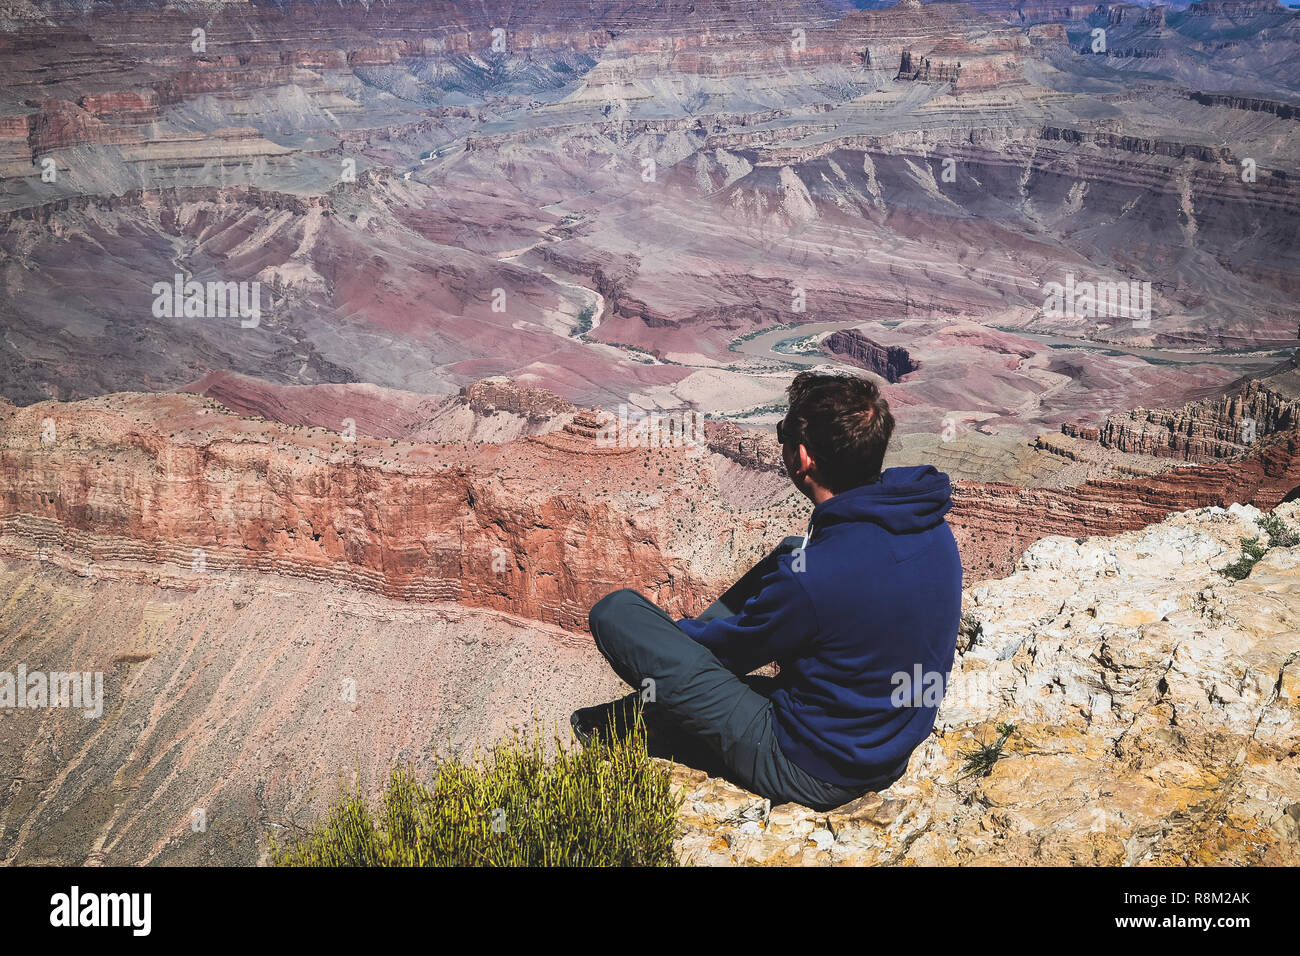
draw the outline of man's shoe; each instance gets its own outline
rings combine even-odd
[[[595,734],[598,721],[593,712],[598,711],[600,707],[588,707],[574,711],[571,715],[570,722],[574,735],[584,747],[590,745]]]
[[[639,704],[639,694],[633,693],[627,697],[612,702],[579,709],[573,712],[570,720],[575,736],[585,746],[589,746],[595,736],[603,736],[608,743],[617,738],[626,738],[633,729]]]

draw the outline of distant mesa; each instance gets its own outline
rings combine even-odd
[[[1249,452],[1253,443],[1275,434],[1295,430],[1300,422],[1300,401],[1282,394],[1257,380],[1248,381],[1237,393],[1190,403],[1179,409],[1135,409],[1108,417],[1101,425],[1065,423],[1061,430],[1066,436],[1097,442],[1107,449],[1194,462],[1205,462],[1236,458]]]
[[[929,57],[915,56],[909,51],[902,51],[899,69],[896,79],[941,83],[957,83],[961,73],[961,63],[932,62]]]
[[[904,376],[919,369],[921,364],[912,359],[906,349],[898,346],[886,346],[875,342],[856,329],[835,331],[822,342],[825,350],[845,362],[875,373],[886,379],[891,384],[900,382]]]
[[[458,399],[480,414],[493,414],[499,412],[506,412],[526,418],[532,421],[549,421],[557,416],[576,411],[575,406],[554,393],[546,389],[521,386],[504,375],[475,381],[461,389]]]

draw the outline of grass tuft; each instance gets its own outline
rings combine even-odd
[[[963,751],[960,755],[964,758],[963,773],[958,776],[957,781],[972,776],[988,776],[996,763],[1001,757],[1006,743],[1016,729],[1014,724],[1007,723],[997,725],[998,737],[993,743],[980,743],[970,750]]]
[[[548,758],[540,731],[536,727],[530,740],[516,735],[495,745],[485,756],[464,762],[457,758],[439,763],[427,785],[405,767],[394,768],[374,808],[360,791],[341,790],[339,800],[314,827],[281,846],[271,839],[271,862],[278,866],[678,866],[672,845],[679,832],[678,813],[683,797],[673,795],[668,770],[648,757],[644,727],[639,723],[633,733],[611,743],[594,740],[591,746],[562,749],[557,735],[555,757]]]

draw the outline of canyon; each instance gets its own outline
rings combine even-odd
[[[905,382],[906,427],[933,429],[949,414],[994,438],[1145,407],[1176,405],[1268,368],[1295,343],[1295,129],[1285,114],[1286,68],[1269,56],[1233,59],[1234,73],[1131,77],[1125,58],[1076,54],[1072,37],[1080,29],[1154,29],[1175,64],[1203,62],[1187,45],[1244,30],[1233,50],[1296,34],[1294,14],[1259,3],[1254,17],[1175,14],[1156,30],[1141,9],[1117,5],[1013,22],[965,4],[909,4],[845,14],[826,4],[704,4],[682,19],[658,5],[612,8],[597,18],[566,4],[512,15],[502,40],[490,6],[472,13],[454,5],[227,4],[215,9],[196,51],[187,12],[161,4],[122,3],[109,12],[32,14],[0,50],[8,83],[0,107],[0,264],[3,394],[17,403],[183,387],[209,371],[234,371],[280,385],[363,383],[442,396],[492,374],[551,390],[578,404],[700,409],[768,425],[776,364],[737,358],[736,340],[764,328],[854,317],[874,342],[896,329],[922,367]],[[233,334],[219,321],[154,320],[145,291],[181,265],[194,279],[261,283],[271,300],[255,334]],[[1067,275],[1153,281],[1153,319],[1148,329],[1105,315],[1093,323],[1043,314],[1043,286]],[[951,328],[1056,334],[1079,340],[1077,348],[1052,352],[1022,341],[1025,362],[1004,369],[1006,347]],[[1173,367],[1127,361],[1105,347],[1184,348],[1202,358]],[[1223,358],[1243,349],[1255,362],[1228,368]],[[975,367],[958,380],[940,356]]]
[[[803,533],[811,506],[789,483],[774,432],[792,376],[809,367],[872,377],[899,421],[886,465],[932,464],[949,474],[966,590],[958,659],[938,725],[898,785],[828,815],[763,801],[690,767],[671,769],[686,794],[680,854],[699,864],[1295,864],[1297,860],[1296,548],[1278,545],[1241,581],[1221,576],[1270,511],[1300,528],[1300,183],[1299,13],[1265,0],[1176,5],[712,0],[678,3],[179,3],[15,1],[0,8],[0,669],[102,672],[104,715],[0,709],[0,861],[10,864],[246,864],[264,862],[268,837],[309,823],[355,778],[372,794],[395,761],[425,770],[532,722],[563,727],[570,710],[620,692],[585,631],[588,608],[609,590],[634,586],[674,616],[696,613],[784,536]],[[224,315],[155,315],[153,286],[176,277],[261,291],[259,323]],[[1076,282],[1150,284],[1149,318],[1047,309],[1048,286]],[[985,779],[959,779],[963,750],[1013,721],[1008,754]],[[644,413],[701,417],[700,441],[648,441],[625,423]]]
[[[0,748],[16,771],[0,813],[0,854],[13,863],[256,862],[268,832],[309,822],[335,793],[323,784],[342,773],[376,787],[393,759],[421,767],[533,721],[560,727],[571,705],[618,692],[584,630],[588,606],[613,588],[634,586],[675,615],[697,613],[778,539],[799,530],[809,509],[780,473],[771,436],[719,423],[696,448],[608,446],[595,440],[603,416],[496,379],[445,402],[476,417],[507,419],[503,434],[552,416],[540,429],[500,440],[376,438],[239,414],[201,394],[129,394],[0,410],[0,575],[6,584],[0,652],[34,670],[68,667],[105,674],[105,718],[95,723],[58,710],[10,711],[0,722]],[[1295,699],[1285,673],[1296,656],[1294,549],[1279,549],[1244,583],[1213,582],[1260,515],[1249,500],[1299,526],[1300,479],[1300,435],[1294,429],[1261,439],[1240,461],[1056,488],[960,482],[950,517],[966,570],[965,648],[952,680],[974,680],[997,659],[998,682],[975,702],[950,691],[940,733],[915,759],[915,771],[873,804],[832,823],[800,808],[754,810],[753,796],[683,767],[673,771],[690,794],[681,851],[696,862],[963,862],[1115,862],[1156,853],[1275,863],[1294,859],[1286,827],[1294,792]],[[1195,683],[1228,678],[1190,674],[1184,702],[1143,704],[1174,646],[1194,661],[1249,609],[1254,623],[1231,638],[1260,693],[1193,734],[1182,708],[1197,705]],[[948,812],[954,755],[995,716],[999,698],[1013,708],[1024,741],[1059,756],[1008,765],[992,825],[970,810]],[[1110,660],[1123,625],[1130,689],[1101,716],[1095,697],[1114,680],[1084,670],[1047,711],[1014,689],[1022,678],[1052,686],[1052,668],[1031,651],[1057,633],[1038,624],[1038,608],[1077,645],[1045,661]],[[1096,840],[1075,819],[1106,780],[1143,781],[1157,756],[1182,789],[1126,782],[1124,802],[1095,801],[1114,825]],[[1161,624],[1165,650],[1150,647],[1152,626],[1210,589],[1230,603],[1190,639],[1181,617]],[[1250,781],[1220,800],[1212,780],[1241,771],[1235,736],[1264,721],[1275,736],[1246,747]],[[1087,786],[1049,805],[1027,803],[1068,764]],[[1114,763],[1105,740],[1152,719],[1149,743]],[[1270,698],[1254,659],[1274,647],[1285,691]],[[1056,819],[1050,852],[1029,836],[1036,813]],[[1177,838],[1152,842],[1145,835],[1163,815],[1178,814]],[[1236,821],[1199,848],[1191,838],[1225,811]],[[464,420],[432,409],[428,419],[464,434]],[[213,823],[204,836],[189,828],[196,807]],[[1072,710],[1090,686],[1082,737]],[[1171,553],[1187,581],[1169,593]],[[1173,767],[1199,753],[1195,780]],[[1100,588],[1086,609],[1085,568]],[[1270,618],[1260,595],[1289,608]],[[1006,837],[970,839],[969,825]],[[1053,588],[1076,595],[1058,610]],[[1027,657],[1001,653],[1014,643]]]

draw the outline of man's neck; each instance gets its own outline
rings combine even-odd
[[[829,489],[814,484],[808,494],[815,506],[818,506],[835,496]]]

